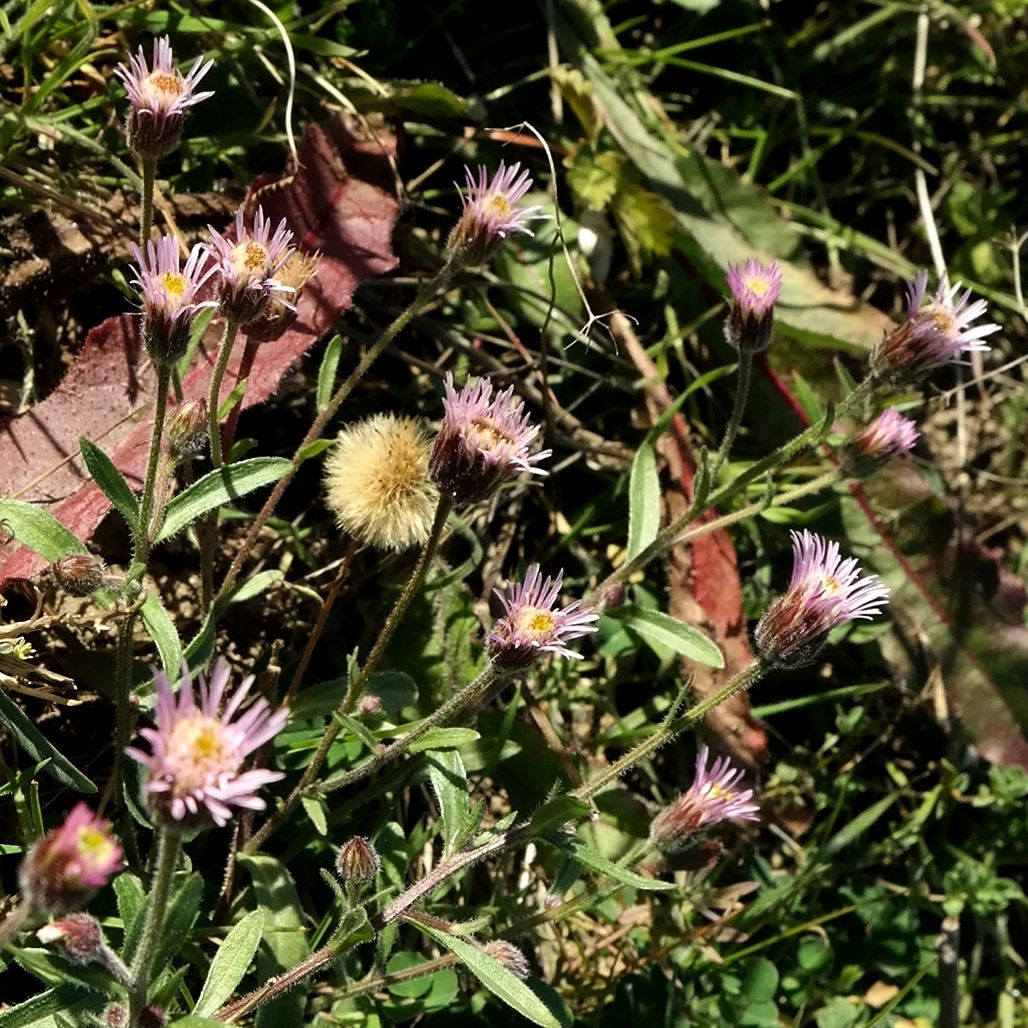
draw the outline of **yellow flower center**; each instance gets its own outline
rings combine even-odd
[[[551,612],[541,608],[530,606],[526,606],[517,613],[516,624],[519,631],[537,641],[544,641],[551,636],[556,626],[556,621]]]
[[[166,293],[170,296],[177,299],[181,299],[187,287],[187,281],[184,275],[179,273],[167,272],[158,277]]]
[[[822,591],[830,595],[838,595],[842,590],[842,586],[839,580],[834,576],[825,576],[821,583]]]
[[[110,837],[103,832],[90,828],[85,828],[79,834],[76,847],[80,855],[88,857],[97,864],[110,860],[113,856],[114,850],[114,844]]]
[[[763,297],[768,293],[770,286],[769,282],[765,278],[751,276],[744,279],[744,284],[747,289],[759,297]]]
[[[509,217],[512,211],[512,207],[506,196],[500,193],[496,193],[489,197],[486,202],[486,206],[490,213],[499,219],[505,219]]]
[[[513,445],[514,441],[512,437],[497,427],[491,420],[474,419],[471,423],[468,433],[472,442],[484,451],[489,452],[505,446]]]
[[[266,247],[254,240],[249,240],[236,246],[231,252],[231,258],[238,277],[249,279],[263,277],[268,274],[269,253]]]
[[[944,335],[950,335],[955,333],[955,324],[951,312],[945,308],[932,305],[928,311],[928,315],[938,331]]]
[[[238,767],[239,761],[220,721],[214,718],[199,714],[179,721],[171,731],[166,744],[166,755],[169,764],[175,768],[174,791],[176,795],[183,795],[203,787],[220,774],[233,771]]]
[[[180,97],[184,90],[184,81],[181,76],[173,72],[154,71],[142,83],[141,91],[145,99],[152,102],[166,105]]]

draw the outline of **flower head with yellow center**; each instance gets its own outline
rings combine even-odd
[[[709,754],[707,746],[702,745],[697,756],[694,781],[689,789],[673,803],[660,812],[651,823],[650,838],[662,851],[671,852],[684,848],[694,841],[698,833],[723,821],[757,820],[758,805],[752,803],[753,791],[736,787],[744,772],[733,766],[727,757],[717,758],[708,769],[707,763]]]
[[[837,544],[806,530],[791,533],[794,555],[793,573],[787,592],[768,608],[758,624],[755,635],[756,646],[762,660],[769,666],[789,668],[802,667],[812,662],[823,646],[830,630],[847,621],[872,618],[882,612],[890,590],[874,575],[865,575],[855,558],[842,558]]]
[[[766,349],[771,341],[774,307],[779,297],[782,284],[781,270],[774,260],[765,265],[755,258],[749,258],[741,265],[730,265],[727,272],[727,282],[732,295],[731,304],[724,328],[726,340],[737,349],[756,354]]]
[[[258,205],[251,228],[247,229],[242,206],[236,213],[232,240],[208,226],[211,242],[207,249],[214,261],[218,275],[216,288],[223,314],[243,327],[261,317],[272,297],[291,310],[295,309],[288,299],[297,291],[277,278],[278,273],[295,253],[291,245],[293,235],[282,218],[275,228]]]
[[[128,120],[129,145],[141,156],[149,158],[162,157],[174,149],[180,139],[183,120],[189,108],[213,95],[213,91],[197,92],[196,87],[213,66],[213,61],[197,60],[185,77],[176,69],[169,37],[154,38],[152,67],[148,65],[142,45],[127,63],[116,66],[114,73],[124,85],[131,105]]]
[[[899,413],[895,408],[888,408],[870,423],[855,433],[841,450],[841,462],[846,475],[864,478],[873,474],[894,458],[912,449],[920,436],[915,422]]]
[[[280,732],[289,717],[286,709],[271,712],[266,700],[259,698],[239,713],[254,678],[245,679],[221,709],[229,677],[229,666],[221,659],[214,666],[209,682],[199,675],[199,703],[188,671],[185,667],[177,697],[163,672],[156,677],[156,728],[144,728],[140,734],[150,747],[151,753],[133,746],[125,751],[146,768],[146,788],[154,808],[163,819],[200,827],[211,821],[220,826],[226,824],[232,816],[232,807],[260,810],[266,805],[257,793],[260,788],[284,777],[280,772],[263,769],[242,770],[246,757]]]
[[[507,236],[516,233],[531,234],[530,222],[539,215],[540,206],[519,207],[518,203],[533,185],[530,174],[517,163],[507,166],[503,161],[490,181],[484,167],[477,168],[477,177],[465,166],[466,191],[461,192],[463,207],[461,216],[451,233],[448,246],[453,259],[464,265],[477,265],[485,263],[496,251]]]
[[[499,664],[507,668],[525,667],[532,663],[540,653],[549,652],[571,659],[580,659],[581,655],[567,646],[567,641],[595,632],[598,615],[590,608],[582,608],[577,601],[561,609],[555,608],[562,584],[562,571],[554,578],[542,578],[539,565],[533,564],[527,570],[524,580],[513,588],[508,595],[496,589],[496,594],[506,613],[494,625],[489,641],[490,656]]]
[[[179,241],[174,236],[165,236],[155,241],[147,242],[145,254],[133,243],[132,250],[136,261],[133,282],[139,289],[142,297],[143,337],[148,350],[156,361],[175,361],[186,351],[194,317],[201,309],[215,305],[213,301],[198,301],[198,295],[215,270],[207,261],[204,249],[200,243],[194,246],[187,257],[185,265],[181,266]]]
[[[872,355],[872,367],[874,371],[895,381],[913,380],[939,366],[951,362],[965,352],[989,350],[984,339],[1001,329],[996,323],[973,325],[974,321],[988,313],[985,300],[971,301],[971,290],[961,292],[961,283],[950,286],[944,275],[930,300],[926,304],[927,272],[922,269],[907,286],[907,319],[897,328],[885,336]]]

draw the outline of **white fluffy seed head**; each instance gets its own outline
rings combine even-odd
[[[421,423],[413,419],[387,414],[379,414],[344,429],[326,458],[325,467],[326,502],[341,528],[358,541],[376,548],[398,551],[423,544],[429,537],[439,494],[427,477],[431,440]]]

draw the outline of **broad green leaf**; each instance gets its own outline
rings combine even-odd
[[[143,916],[146,906],[146,896],[140,878],[128,872],[123,872],[113,882],[118,910],[123,926],[123,941],[121,951],[122,958],[130,963],[134,954],[143,925]]]
[[[54,1025],[53,1017],[57,1014],[70,1012],[90,995],[85,990],[71,985],[61,985],[55,989],[51,989],[15,1006],[0,1012],[0,1028],[41,1028]]]
[[[664,891],[674,887],[673,883],[668,883],[638,874],[630,869],[617,864],[604,857],[592,847],[578,839],[568,839],[561,836],[551,836],[550,840],[579,863],[593,870],[609,877],[627,886],[648,891]]]
[[[338,366],[342,350],[343,342],[341,335],[335,334],[327,345],[319,371],[316,392],[316,405],[319,410],[327,405],[334,391]]]
[[[645,443],[638,451],[632,463],[629,487],[629,523],[627,549],[627,559],[633,559],[652,542],[658,533],[660,522],[660,489],[654,449]]]
[[[169,679],[176,680],[181,672],[183,657],[182,644],[175,626],[160,600],[154,593],[147,593],[140,610],[143,621],[160,654],[162,665]]]
[[[88,552],[82,542],[52,515],[38,507],[14,499],[2,499],[0,503],[0,523],[12,536],[51,563],[68,554]]]
[[[409,747],[412,754],[432,750],[454,749],[477,741],[480,736],[478,732],[472,729],[464,728],[434,728],[429,730]]]
[[[16,963],[24,970],[48,986],[52,987],[67,984],[72,984],[89,991],[103,995],[108,991],[110,984],[110,977],[107,971],[97,964],[82,966],[76,966],[59,955],[57,951],[37,946],[15,947],[11,945],[10,950]]]
[[[630,605],[609,612],[628,628],[638,634],[644,641],[666,647],[690,660],[716,668],[724,668],[724,659],[717,645],[700,631],[665,613]]]
[[[6,693],[0,690],[0,720],[20,748],[36,762],[47,761],[44,770],[62,784],[78,792],[86,794],[97,792],[96,786],[45,738],[32,721]]]
[[[264,928],[264,910],[257,909],[244,916],[232,929],[218,948],[213,959],[204,985],[194,1010],[194,1015],[205,1015],[214,1013],[219,1007],[229,1000],[244,976],[257,950]]]
[[[137,500],[121,473],[107,455],[89,439],[83,436],[79,441],[81,453],[92,478],[114,506],[124,517],[132,534],[136,535],[139,512]]]
[[[233,501],[255,490],[275,483],[292,468],[292,462],[286,458],[258,457],[215,470],[204,476],[170,501],[157,541],[163,541],[173,536],[204,514]]]
[[[285,866],[274,858],[259,854],[240,854],[239,863],[251,874],[258,904],[266,913],[264,944],[258,951],[257,973],[264,980],[296,966],[310,954],[302,910],[295,886]],[[257,1018],[258,1028],[303,1028],[307,995],[304,989],[295,989],[262,1007]]]
[[[185,943],[199,912],[200,904],[203,896],[204,880],[198,873],[176,876],[176,883],[164,922],[154,965],[158,969],[171,967],[174,958]]]
[[[514,1010],[535,1024],[548,1028],[560,1028],[558,1021],[531,989],[498,961],[484,952],[482,948],[436,928],[417,922],[415,926],[460,959],[485,987]]]
[[[464,764],[458,752],[453,749],[432,751],[428,759],[428,772],[431,785],[437,800],[443,828],[444,857],[454,852],[463,836],[469,808],[467,779]]]

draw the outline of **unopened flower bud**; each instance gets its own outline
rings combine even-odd
[[[151,1004],[141,1011],[138,1024],[140,1028],[163,1028],[168,1024],[169,1018],[164,1008],[156,1004]]]
[[[856,433],[840,450],[840,463],[846,477],[869,478],[895,457],[912,449],[919,437],[919,433],[914,422],[903,416],[894,408],[889,408],[868,425]]]
[[[525,981],[530,975],[531,971],[529,963],[523,952],[515,945],[505,940],[494,940],[485,945],[485,952],[520,980]]]
[[[362,716],[369,716],[374,715],[380,712],[382,708],[382,700],[380,696],[374,695],[366,695],[361,698],[359,709]]]
[[[281,286],[292,289],[288,303],[284,303],[276,294],[272,293],[267,303],[255,319],[247,323],[245,330],[249,339],[263,342],[277,340],[294,324],[298,316],[297,307],[304,288],[317,271],[321,255],[311,255],[294,250],[277,274],[276,279]]]
[[[105,580],[105,567],[102,561],[88,554],[69,554],[59,559],[50,566],[50,573],[59,586],[72,596],[81,597],[88,596],[102,586]]]
[[[103,1013],[103,1024],[109,1028],[125,1028],[128,1024],[128,1012],[127,1008],[120,1004],[115,1003],[106,1007]]]
[[[205,399],[201,398],[180,404],[169,419],[166,430],[166,440],[169,453],[175,460],[182,460],[193,456],[203,449],[207,439],[208,419],[208,407]]]
[[[95,890],[104,886],[121,867],[122,848],[110,832],[110,823],[95,816],[83,802],[72,809],[63,824],[49,833],[29,851],[23,862],[19,877],[22,891],[31,909],[38,914],[57,914],[79,907]]]
[[[46,925],[37,931],[37,938],[45,944],[55,944],[73,964],[84,965],[96,958],[103,941],[102,931],[98,920],[90,915],[73,913],[57,921]]]
[[[375,880],[381,865],[380,857],[370,840],[365,837],[358,836],[349,839],[341,848],[335,865],[340,878],[352,893],[359,893]]]
[[[776,262],[772,260],[766,267],[755,258],[750,258],[742,265],[730,266],[726,277],[732,294],[732,302],[724,328],[726,340],[740,352],[757,353],[767,350],[772,338],[774,307],[780,294],[782,282],[781,272]]]

